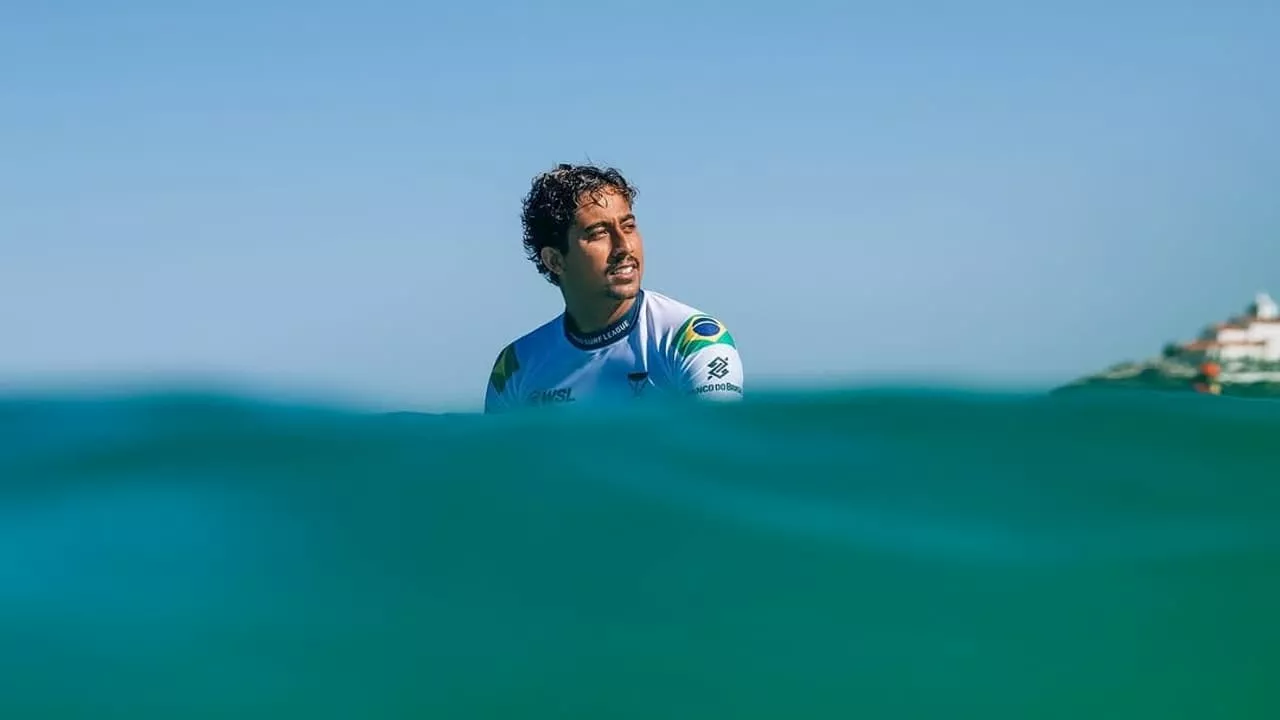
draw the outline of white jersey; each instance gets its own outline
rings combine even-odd
[[[485,400],[485,412],[490,413],[524,407],[566,403],[581,404],[632,402],[651,396],[689,396],[705,399],[734,400],[743,398],[743,369],[733,337],[717,319],[657,292],[641,291],[627,315],[604,329],[586,336],[576,333],[564,313],[503,348],[490,373]]]

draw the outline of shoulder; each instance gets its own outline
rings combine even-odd
[[[737,348],[734,339],[725,324],[716,316],[657,292],[647,291],[646,295],[652,324],[656,333],[672,355],[676,357],[686,357],[710,346],[719,345]]]
[[[553,340],[559,336],[558,329],[562,316],[558,316],[512,341],[502,348],[495,359],[489,377],[489,385],[498,393],[504,392],[512,380],[527,362],[528,358],[542,354]]]
[[[707,400],[738,400],[743,397],[744,375],[742,364],[734,338],[720,318],[702,310],[660,294],[653,294],[651,307],[653,333],[657,338],[659,354],[666,366],[667,380],[679,394]]]
[[[644,293],[645,303],[650,314],[656,321],[670,325],[674,323],[677,326],[691,315],[701,313],[698,309],[657,291],[646,289]]]

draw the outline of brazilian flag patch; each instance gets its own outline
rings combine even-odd
[[[491,371],[490,382],[498,393],[503,392],[508,381],[520,367],[513,343],[504,348],[498,356]]]
[[[727,330],[724,325],[714,318],[706,315],[695,315],[687,320],[681,327],[677,334],[676,343],[676,351],[679,356],[686,357],[706,347],[717,345],[727,345],[731,347],[736,347],[733,337]]]

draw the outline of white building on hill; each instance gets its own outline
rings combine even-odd
[[[1180,349],[1189,357],[1231,365],[1258,363],[1280,363],[1280,307],[1267,293],[1259,293],[1247,314],[1210,326],[1196,341],[1182,345]]]

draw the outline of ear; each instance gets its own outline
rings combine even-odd
[[[563,254],[557,249],[549,246],[541,249],[540,254],[540,258],[543,264],[553,273],[558,276],[563,275],[564,265],[564,259]]]

